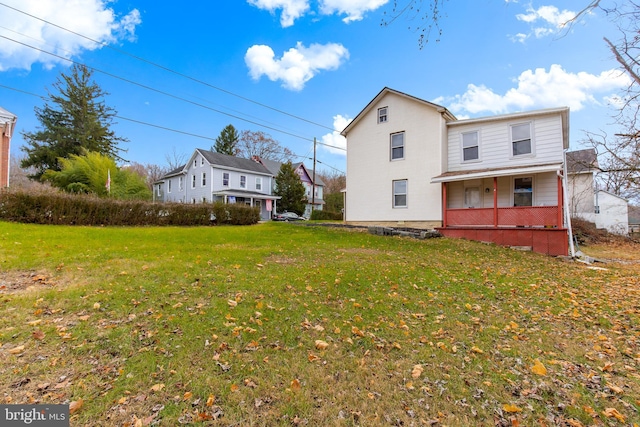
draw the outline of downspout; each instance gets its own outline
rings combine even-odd
[[[562,178],[563,188],[563,202],[565,221],[568,231],[570,254],[572,258],[575,258],[575,249],[573,240],[573,236],[571,222],[567,194],[567,167],[566,156],[567,148],[563,152],[563,174]]]

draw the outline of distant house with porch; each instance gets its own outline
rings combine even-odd
[[[15,127],[17,116],[0,107],[0,188],[4,188],[9,186],[10,166],[10,143]]]
[[[320,177],[315,174],[315,182],[313,170],[309,171],[303,163],[292,163],[292,167],[300,179],[305,188],[305,194],[308,202],[302,215],[309,219],[311,215],[312,210],[322,210],[325,203],[323,199],[323,192],[324,184]],[[264,165],[271,172],[274,177],[278,175],[280,169],[283,163],[254,156],[254,160]],[[275,180],[274,178],[272,191],[275,191]]]
[[[347,176],[345,212],[345,222],[362,225],[381,225],[437,229],[446,236],[493,242],[502,245],[531,247],[534,251],[554,255],[566,255],[568,251],[568,233],[563,214],[563,155],[569,144],[569,109],[564,107],[465,120],[459,120],[444,107],[385,87],[356,117],[341,133],[347,138]]]
[[[271,212],[275,212],[278,196],[274,196],[272,192],[274,178],[271,172],[263,165],[252,160],[226,155],[203,149],[196,149],[186,164],[165,174],[162,178],[154,183],[153,196],[155,201],[185,203],[211,203],[215,202],[234,203],[240,203],[260,208],[261,220],[271,219]]]

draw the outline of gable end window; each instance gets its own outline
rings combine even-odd
[[[229,173],[223,173],[223,186],[229,186]]]
[[[530,123],[525,123],[511,126],[511,133],[512,155],[515,156],[530,154],[532,154],[532,150],[531,127]]]
[[[391,134],[391,160],[395,160],[404,159],[404,132],[399,132],[401,133]]]
[[[462,136],[462,152],[463,162],[479,160],[479,134],[476,130],[475,132],[463,133]]]
[[[388,107],[383,107],[378,109],[378,123],[384,123],[388,121]]]
[[[393,208],[403,208],[407,207],[407,180],[394,180],[393,183]]]

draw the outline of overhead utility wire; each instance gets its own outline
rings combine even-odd
[[[259,102],[219,87],[169,68],[133,54],[121,49],[116,48],[108,44],[91,38],[56,24],[0,2],[0,5],[4,6],[15,11],[46,23],[55,27],[91,41],[98,44],[130,57],[166,71],[227,94],[282,114],[329,130],[334,131],[335,129],[295,115]]]
[[[215,138],[205,136],[158,125],[142,121],[121,116],[116,114],[114,117],[120,119],[143,125],[185,135],[207,140],[215,140]],[[52,99],[50,98],[20,89],[0,84],[0,87],[4,88],[28,95],[40,98],[45,101]],[[343,171],[319,160],[315,161],[339,172],[344,173]],[[291,153],[293,157],[311,160],[313,159],[307,155],[303,156]]]
[[[239,116],[228,113],[182,97],[152,87],[108,72],[56,54],[2,35],[0,37],[24,46],[69,62],[74,64],[83,66],[106,75],[160,94],[192,104],[233,118],[284,134],[307,141],[312,142],[313,139],[305,137],[286,131],[250,120]],[[345,151],[343,148],[323,143],[318,142],[318,144]]]

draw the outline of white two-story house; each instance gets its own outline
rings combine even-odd
[[[437,228],[443,235],[491,242],[512,246],[530,246],[534,251],[556,255],[568,253],[568,235],[563,214],[563,177],[564,153],[569,143],[568,108],[550,109],[464,120],[459,120],[444,107],[385,87],[341,133],[347,138],[347,177],[345,213],[347,223],[429,228]]]
[[[202,149],[196,149],[186,164],[166,174],[154,184],[154,200],[164,202],[193,203],[211,203],[215,202],[234,203],[241,203],[260,208],[260,215],[262,219],[270,219],[272,212],[275,212],[278,198],[272,194],[273,182],[274,177],[268,169],[261,164],[249,159],[240,158]]]

